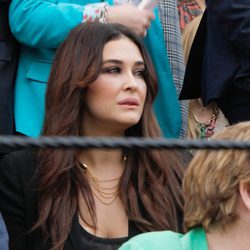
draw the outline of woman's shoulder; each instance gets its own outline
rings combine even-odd
[[[167,245],[168,249],[172,250],[176,250],[180,249],[181,250],[181,240],[180,240],[183,235],[179,233],[177,233],[170,231],[162,231],[160,232],[154,232],[144,233],[137,236],[133,238],[124,244],[120,249],[121,250],[143,250],[141,249],[148,250],[166,250]]]
[[[7,154],[1,158],[0,163],[0,174],[3,174],[7,172],[15,175],[18,173],[25,176],[28,178],[33,175],[37,166],[37,150],[26,149],[24,150],[18,150]]]
[[[9,153],[4,155],[1,159],[2,162],[2,160],[11,159],[13,161],[17,161],[17,162],[21,160],[21,162],[26,161],[34,162],[36,159],[37,154],[37,150],[27,149],[23,149],[19,150],[13,151]]]
[[[5,155],[0,161],[0,208],[8,230],[11,249],[38,249],[29,247],[28,245],[33,244],[33,234],[27,235],[27,230],[33,226],[37,216],[37,179],[35,175],[36,165],[36,151],[28,150],[19,150]]]

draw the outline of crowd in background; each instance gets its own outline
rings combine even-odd
[[[247,0],[159,0],[156,8],[140,8],[140,0],[70,0],[0,0],[0,134],[36,137],[43,135],[129,136],[159,138],[209,139],[218,133],[223,138],[235,139],[234,128],[244,131],[242,139],[249,139],[245,133],[250,124],[230,126],[250,119],[250,5]],[[182,222],[184,216],[185,238],[199,237],[205,249],[214,250],[214,239],[220,239],[221,233],[219,223],[234,232],[234,220],[224,219],[224,215],[213,214],[208,220],[192,217],[192,197],[198,196],[196,205],[203,202],[197,193],[193,194],[190,185],[206,185],[198,182],[199,177],[192,172],[193,168],[206,168],[199,158],[214,156],[230,159],[233,153],[199,152],[186,171],[193,152],[142,153],[122,152],[90,151],[82,152],[52,153],[45,150],[34,152],[12,153],[0,147],[1,166],[0,201],[5,202],[10,206],[0,205],[3,214],[0,218],[0,249],[8,249],[8,240],[12,249],[37,249],[45,238],[44,249],[76,249],[89,246],[88,235],[106,239],[102,244],[96,239],[94,247],[112,246],[115,250],[131,237],[144,232],[169,230],[183,233]],[[152,249],[150,243],[159,237],[159,248],[164,248],[168,241],[176,247],[178,236],[159,233],[141,237],[124,245],[124,249]],[[113,114],[111,100],[119,90],[128,97],[126,105],[133,106],[130,118],[121,116],[115,109]],[[234,180],[240,193],[236,198],[243,201],[244,213],[234,206],[230,212],[241,218],[247,217],[248,201],[245,195],[248,186],[239,183],[249,182],[247,174],[246,178]],[[68,235],[76,235],[74,227],[78,227],[76,211],[80,211],[79,216],[80,225],[85,229],[82,243],[72,248]],[[117,213],[118,223],[111,226],[119,229],[113,234],[104,218],[113,212]],[[109,68],[101,67],[101,58],[117,58]],[[112,167],[106,172],[87,166],[103,163]],[[119,87],[101,85],[105,81],[125,83]],[[18,181],[31,183],[33,176],[40,177],[29,186],[18,185]],[[30,230],[36,231],[25,238],[15,236]],[[116,237],[127,234],[121,228],[127,219],[128,237]],[[181,186],[183,175],[187,171],[183,192]],[[58,221],[65,214],[70,214],[68,220]],[[38,189],[37,194],[29,193],[27,189]],[[31,220],[24,220],[24,213],[29,214]],[[115,52],[119,51],[127,50],[127,55]],[[110,238],[123,239],[111,243]],[[169,212],[164,212],[163,206],[169,207]],[[103,128],[94,124],[102,121]],[[152,185],[149,189],[145,189],[149,181]],[[244,175],[249,170],[241,168]],[[59,203],[64,204],[65,209],[60,208]],[[110,204],[114,209],[106,211]],[[198,179],[192,183],[188,178]],[[18,192],[26,193],[23,198]],[[234,167],[242,166],[240,161]],[[218,158],[214,168],[220,163]],[[98,36],[100,29],[104,34]],[[86,216],[80,213],[88,211]],[[160,196],[155,198],[153,192]],[[13,214],[7,212],[9,207]],[[102,230],[98,231],[99,223]],[[222,216],[216,219],[212,216]]]

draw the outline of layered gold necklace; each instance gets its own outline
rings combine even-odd
[[[93,194],[102,204],[107,205],[111,205],[115,201],[118,196],[119,192],[119,183],[121,176],[114,178],[110,179],[102,180],[93,175],[89,169],[86,163],[81,163],[83,170],[87,177],[91,186]],[[108,187],[104,185],[106,184],[110,184],[110,186]],[[124,157],[124,162],[126,161],[126,157]]]

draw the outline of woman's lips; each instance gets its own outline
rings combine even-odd
[[[124,99],[118,102],[118,105],[125,106],[129,106],[131,107],[135,106],[139,106],[139,103],[137,99],[135,98],[128,98]]]

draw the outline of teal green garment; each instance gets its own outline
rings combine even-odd
[[[155,14],[156,18],[152,21],[146,37],[144,41],[149,52],[155,67],[157,75],[158,81],[158,93],[154,103],[154,110],[164,136],[170,138],[178,138],[180,134],[181,124],[181,114],[180,107],[176,91],[170,66],[166,48],[165,46],[163,30],[158,15],[158,9],[155,9]]]
[[[55,54],[55,50],[66,37],[68,33],[82,21],[82,14],[84,7],[83,2],[89,3],[83,0],[12,0],[10,5],[9,14],[10,27],[14,35],[22,44],[16,81],[14,95],[14,110],[16,130],[24,134],[32,137],[36,137],[40,135],[43,123],[45,111],[45,96],[47,83],[51,67],[51,64]]]
[[[82,21],[82,14],[85,4],[101,2],[97,0],[12,0],[10,7],[10,23],[11,29],[16,38],[22,43],[21,52],[14,92],[14,110],[16,129],[19,132],[32,137],[36,137],[41,134],[45,111],[45,98],[46,88],[52,61],[54,57],[56,49],[66,37],[68,33]],[[154,105],[158,121],[165,136],[170,137],[178,137],[181,124],[181,118],[179,106],[171,74],[163,38],[163,33],[160,22],[158,18],[158,12],[156,9],[156,19],[152,22],[145,41],[152,58],[155,65],[159,81],[159,92]],[[112,0],[108,2],[112,6]]]
[[[169,231],[153,232],[141,234],[131,239],[120,247],[119,250],[208,250],[208,248],[205,231],[201,228],[195,228],[190,231],[184,235],[177,233]]]

